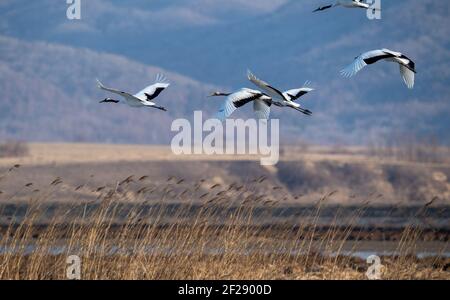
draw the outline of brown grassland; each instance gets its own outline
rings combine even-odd
[[[375,219],[366,219],[371,211],[383,203],[379,194],[351,200],[352,206],[334,198],[345,192],[320,190],[321,197],[295,194],[297,187],[277,180],[272,169],[245,175],[246,181],[227,181],[227,177],[237,180],[230,170],[238,166],[219,164],[228,168],[229,173],[216,175],[211,161],[205,164],[180,164],[182,169],[169,176],[158,169],[148,169],[148,174],[131,164],[136,173],[128,170],[129,163],[136,162],[140,165],[152,160],[163,161],[162,168],[171,173],[171,156],[162,148],[153,149],[153,154],[144,147],[120,146],[116,147],[55,145],[32,145],[28,157],[0,159],[0,279],[66,279],[67,258],[74,254],[81,258],[81,279],[367,279],[368,264],[364,258],[354,255],[361,245],[371,240],[377,243],[376,250],[383,250],[386,240],[390,241],[391,254],[381,254],[381,279],[450,279],[448,249],[448,202],[445,188],[440,195],[431,194],[426,201],[414,203],[411,218],[401,222],[395,219],[392,224],[373,224]],[[325,160],[342,162],[347,157],[353,163],[363,163],[363,158],[353,153],[338,154],[310,153],[304,160],[315,162]],[[125,156],[128,161],[118,165],[117,174],[107,168]],[[437,164],[431,173],[446,173],[442,164]],[[187,172],[189,166],[202,174],[197,177],[193,169],[189,171],[194,178],[179,175]],[[389,206],[388,210],[403,209],[404,202]],[[93,175],[84,178],[80,165]],[[419,251],[434,253],[430,256],[417,257]],[[71,168],[82,174],[76,181]],[[426,247],[433,243],[438,246],[432,251]],[[391,162],[402,167],[406,162]],[[84,153],[76,147],[88,147]],[[443,187],[429,184],[439,191]],[[439,184],[448,179],[438,178]],[[101,163],[96,169],[91,165]],[[380,220],[388,220],[384,214]]]

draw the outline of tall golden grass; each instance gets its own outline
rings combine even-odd
[[[339,225],[341,221],[339,210],[327,231],[319,230],[319,216],[329,194],[318,201],[313,220],[300,216],[304,222],[277,224],[270,223],[270,208],[279,205],[278,201],[259,194],[248,184],[224,186],[214,183],[205,193],[205,180],[192,184],[187,188],[178,188],[184,179],[169,178],[166,184],[158,186],[146,183],[147,177],[135,178],[131,176],[111,187],[101,186],[88,190],[98,196],[94,201],[49,208],[47,198],[65,182],[60,178],[56,178],[45,191],[30,194],[25,214],[14,214],[2,229],[0,241],[0,279],[66,279],[67,257],[77,254],[81,260],[81,279],[366,279],[367,263],[363,260],[343,254],[343,246],[355,229],[355,225],[349,225],[342,229]],[[450,279],[449,272],[444,270],[449,259],[435,258],[426,265],[422,264],[410,253],[420,234],[420,228],[412,226],[406,228],[398,245],[398,256],[383,259],[382,279]],[[346,224],[354,224],[368,206],[361,206]],[[253,181],[259,184],[264,183],[264,178],[258,178]],[[150,197],[157,191],[161,192],[156,199]],[[136,183],[140,183],[139,190],[130,186]],[[76,190],[89,189],[84,186],[76,186]],[[131,197],[134,201],[133,205],[128,205]],[[183,205],[174,206],[174,200]],[[124,203],[125,194],[128,202]]]

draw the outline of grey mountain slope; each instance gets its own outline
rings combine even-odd
[[[89,50],[38,42],[25,42],[10,38],[0,37],[0,88],[3,92],[0,104],[1,126],[0,138],[9,138],[52,141],[92,141],[132,143],[164,143],[171,139],[170,126],[172,119],[191,114],[194,109],[204,103],[205,97],[214,87],[202,84],[183,76],[154,67],[144,65],[116,55],[102,54]],[[138,110],[119,105],[102,105],[97,102],[109,95],[97,89],[95,80],[98,76],[108,85],[136,92],[152,82],[157,72],[163,72],[174,85],[158,98],[158,103],[168,108],[169,112],[165,113],[155,110]]]
[[[298,139],[328,143],[365,143],[370,139],[385,138],[391,135],[409,134],[418,136],[437,135],[442,142],[450,143],[448,114],[450,110],[449,64],[450,60],[450,2],[429,0],[383,1],[382,20],[369,22],[364,11],[339,8],[321,13],[312,13],[313,8],[328,1],[305,0],[279,1],[273,6],[265,6],[272,1],[257,1],[263,4],[256,8],[238,4],[250,2],[245,0],[223,1],[190,0],[144,1],[134,0],[130,2],[100,0],[84,1],[82,22],[75,22],[65,19],[65,2],[56,5],[50,0],[35,2],[19,0],[0,2],[0,32],[25,40],[37,40],[63,44],[76,48],[88,48],[99,54],[114,53],[145,65],[155,65],[201,81],[238,88],[248,85],[243,74],[248,67],[257,74],[282,89],[296,87],[309,79],[318,90],[304,99],[304,104],[314,112],[313,118],[305,120],[293,112],[284,112],[274,109],[274,117],[283,116],[282,128]],[[367,50],[384,47],[403,51],[416,61],[418,68],[416,87],[412,92],[404,87],[396,66],[381,63],[349,80],[339,77],[339,70],[351,62],[353,57]],[[190,114],[194,107],[205,107],[211,114],[216,106],[211,102],[201,102],[197,96],[180,94],[187,106],[176,105],[176,109]],[[74,76],[86,77],[83,63],[93,64],[84,60],[73,67]],[[110,76],[105,82],[117,85],[122,79],[125,87],[134,83],[125,78],[129,73],[115,81],[109,68]],[[85,80],[80,86],[86,96],[90,96],[89,80]],[[9,56],[8,67],[17,72],[21,72],[10,65],[24,58]],[[66,94],[74,88],[66,84],[58,87]],[[54,76],[66,76],[65,70],[57,70]],[[44,69],[42,79],[52,75]],[[33,54],[29,60],[37,59]]]

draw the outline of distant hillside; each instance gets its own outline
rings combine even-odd
[[[30,191],[23,188],[25,184],[33,182],[33,189],[47,191],[49,183],[59,176],[64,181],[63,185],[55,190],[56,195],[43,197],[43,201],[89,201],[98,197],[98,193],[93,192],[97,187],[106,185],[111,188],[132,174],[135,181],[126,186],[134,191],[140,190],[143,185],[160,187],[147,196],[155,200],[165,199],[169,201],[186,203],[183,197],[167,196],[166,185],[171,183],[167,179],[173,176],[184,181],[169,188],[179,195],[187,188],[192,188],[201,180],[207,180],[201,186],[193,200],[198,201],[200,196],[210,192],[212,184],[220,184],[222,189],[236,183],[244,185],[247,191],[280,201],[282,205],[287,204],[311,204],[328,195],[322,204],[365,205],[367,201],[372,205],[386,204],[393,205],[423,205],[436,197],[432,206],[450,205],[450,186],[447,181],[450,176],[450,157],[439,163],[430,163],[389,158],[385,157],[383,161],[361,154],[361,149],[342,148],[340,152],[335,149],[323,147],[306,149],[285,148],[286,154],[276,166],[266,167],[259,165],[258,157],[214,156],[174,156],[169,147],[113,145],[71,144],[30,144],[29,156],[0,160],[0,175],[17,163],[23,165],[2,180],[2,204],[9,199],[20,200],[29,199]],[[233,191],[225,196],[232,202],[235,196],[241,201],[250,194],[239,195]],[[138,201],[143,198],[129,198],[132,194],[121,198],[125,201]],[[150,177],[145,181],[136,180],[145,175]],[[79,185],[86,185],[86,189],[76,190]],[[441,215],[443,223],[449,225]]]
[[[13,138],[50,141],[54,140],[153,143],[167,142],[171,138],[170,127],[172,119],[191,114],[193,109],[205,101],[205,96],[213,87],[199,83],[186,77],[154,67],[141,64],[116,55],[102,54],[86,49],[79,49],[40,42],[29,43],[0,36],[0,88],[2,92],[2,100],[0,104],[0,138]],[[138,110],[119,105],[98,104],[99,100],[111,95],[97,89],[95,80],[97,76],[110,86],[137,92],[142,88],[151,83],[158,72],[165,73],[173,85],[157,99],[170,110],[167,114],[156,110]]]
[[[300,140],[329,144],[359,144],[434,137],[441,143],[450,144],[450,98],[450,37],[450,2],[429,0],[383,1],[382,20],[369,21],[364,11],[340,8],[313,14],[312,9],[328,1],[306,0],[249,1],[241,0],[132,1],[106,0],[83,1],[82,21],[68,21],[65,16],[66,2],[6,0],[0,3],[0,33],[19,40],[3,38],[0,47],[1,86],[9,91],[2,103],[15,113],[8,116],[14,120],[28,112],[31,118],[52,124],[59,121],[53,110],[56,106],[26,107],[13,100],[21,93],[29,102],[38,102],[42,95],[28,87],[45,86],[45,92],[55,98],[66,96],[69,103],[57,109],[68,111],[65,124],[73,122],[79,126],[62,126],[36,135],[16,128],[28,126],[21,121],[12,121],[0,129],[2,136],[71,141],[75,140],[162,143],[167,141],[167,127],[170,117],[190,114],[194,108],[202,108],[211,114],[218,104],[205,100],[203,91],[209,90],[209,84],[237,88],[252,85],[245,80],[245,71],[249,67],[258,75],[284,90],[298,86],[309,79],[318,90],[305,98],[304,105],[314,112],[314,117],[307,119],[293,111],[274,110],[274,117],[282,116],[283,135],[290,141]],[[149,114],[164,119],[155,121],[153,132],[139,132],[118,126],[115,131],[104,131],[111,123],[115,125],[149,117],[146,113],[119,109],[121,115],[115,119],[108,108],[73,106],[73,96],[80,97],[82,101],[101,96],[91,82],[99,75],[106,83],[129,89],[136,89],[153,79],[154,67],[148,66],[156,66],[184,76],[187,85],[178,85],[176,75],[171,91],[160,100],[176,103],[169,115]],[[416,61],[418,70],[416,86],[411,92],[403,85],[396,65],[379,64],[349,80],[340,77],[339,70],[351,62],[354,57],[366,50],[383,47],[402,51]],[[94,132],[78,119],[88,114],[93,115],[92,122],[102,126]],[[22,92],[12,87],[9,78],[15,78]],[[28,51],[20,49],[22,41],[26,41]],[[79,116],[68,112],[85,111]],[[249,116],[248,109],[241,115]],[[25,72],[29,67],[36,71]],[[99,112],[107,114],[106,120]]]

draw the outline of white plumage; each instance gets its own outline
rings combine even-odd
[[[124,98],[127,104],[132,107],[145,107],[154,108],[166,111],[164,107],[156,105],[152,100],[159,96],[164,90],[170,86],[166,79],[163,75],[158,74],[156,77],[155,83],[145,88],[141,91],[134,95],[118,90],[105,87],[97,78],[98,87],[103,90],[119,95]],[[112,101],[108,98],[99,103],[106,103],[110,102],[117,103],[117,101]]]
[[[318,11],[322,11],[333,7],[340,6],[347,8],[358,8],[369,9],[371,5],[360,0],[338,0],[333,4],[322,6],[313,11],[315,12]]]
[[[223,121],[231,116],[235,110],[245,105],[250,102],[253,102],[253,106],[255,114],[258,119],[263,119],[267,120],[270,115],[270,107],[272,104],[272,99],[267,95],[259,91],[246,88],[243,88],[233,93],[226,93],[216,92],[209,96],[213,97],[220,96],[225,96],[227,97],[224,102],[216,116],[219,120]]]
[[[400,72],[403,79],[408,88],[413,89],[415,82],[415,75],[416,71],[415,67],[415,63],[410,59],[401,53],[397,52],[387,49],[383,49],[379,50],[375,50],[364,53],[357,57],[356,58],[353,63],[341,71],[341,74],[345,77],[351,77],[355,75],[360,71],[367,66],[375,63],[381,60],[398,63],[400,67]]]
[[[283,93],[284,96],[292,101],[295,101],[304,95],[305,95],[310,92],[314,91],[314,89],[308,86],[312,83],[308,81],[307,80],[304,84],[304,85],[302,88],[294,89],[289,90]]]
[[[294,89],[284,92],[284,93],[270,85],[270,84],[258,78],[249,70],[247,74],[249,80],[254,84],[260,88],[269,95],[272,99],[272,103],[277,106],[282,107],[289,107],[301,112],[306,115],[310,115],[313,113],[307,109],[303,109],[299,103],[293,102],[302,96],[314,90],[306,86],[302,88],[298,89]]]
[[[254,100],[253,103],[254,112],[258,120],[259,119],[268,120],[270,116],[270,112],[271,100],[267,100],[257,99],[258,100]]]
[[[162,92],[167,88],[171,85],[170,84],[166,78],[161,74],[157,74],[156,78],[155,83],[147,87],[134,96],[141,99],[152,100],[159,96],[161,92]]]

